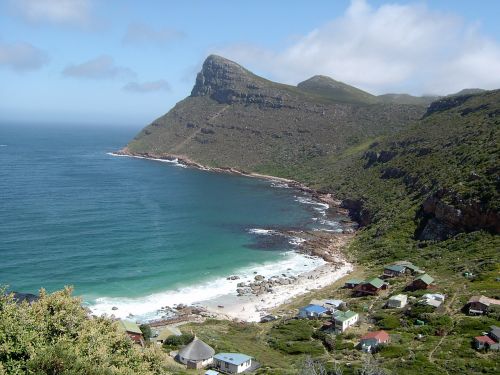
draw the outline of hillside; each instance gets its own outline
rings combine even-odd
[[[328,95],[303,89],[304,83],[296,87],[272,82],[257,76],[235,63],[221,57],[212,55],[206,59],[190,96],[178,103],[165,115],[156,120],[137,135],[124,151],[133,154],[146,154],[157,157],[178,157],[190,159],[207,166],[239,168],[245,170],[254,170],[269,163],[284,167],[313,157],[335,155],[363,140],[393,133],[420,117],[425,111],[424,106],[380,103],[374,104],[362,103],[351,96]],[[355,96],[363,92],[341,83],[343,91],[351,90]]]

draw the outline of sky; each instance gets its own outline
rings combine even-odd
[[[204,60],[211,52],[226,57],[269,79],[294,85],[316,74],[326,75],[376,94],[399,93],[444,95],[468,88],[500,89],[500,0],[436,0],[421,1],[413,0],[266,1],[194,0],[173,1],[94,0],[0,0],[0,122],[82,124],[103,124],[143,126],[160,116],[189,94]]]

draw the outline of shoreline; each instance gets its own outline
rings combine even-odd
[[[292,277],[284,285],[277,279],[282,275],[274,275],[249,283],[238,283],[239,288],[232,293],[227,293],[204,300],[194,301],[189,306],[182,303],[169,306],[172,311],[180,313],[175,318],[183,317],[194,321],[209,317],[218,319],[248,322],[258,322],[264,316],[270,314],[277,308],[290,302],[295,298],[330,285],[351,272],[354,268],[352,263],[348,262],[342,251],[354,236],[355,230],[355,223],[344,219],[340,232],[319,229],[315,231],[300,231],[277,233],[281,235],[301,239],[300,244],[291,250],[306,257],[323,259],[324,263],[312,269],[305,270]],[[348,217],[346,210],[340,209],[340,201],[333,198],[331,194],[323,194],[296,181],[278,177],[255,173],[249,173],[232,168],[212,168],[206,167],[187,158],[170,155],[160,157],[156,155],[144,154],[132,154],[125,148],[117,152],[108,153],[113,156],[131,157],[171,163],[184,167],[188,167],[210,172],[223,173],[262,179],[286,186],[309,195],[315,204],[326,206],[324,216],[328,218],[327,211],[332,210],[337,214]],[[246,293],[241,292],[244,286]],[[168,318],[164,323],[168,325]]]

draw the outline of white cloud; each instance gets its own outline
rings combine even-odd
[[[170,91],[171,88],[168,82],[164,80],[156,80],[158,81],[145,82],[141,83],[137,82],[130,82],[126,84],[123,88],[123,90],[138,93],[146,93],[158,91]]]
[[[375,93],[396,92],[447,94],[467,87],[500,88],[500,43],[483,35],[477,25],[469,24],[452,14],[433,11],[422,3],[398,4],[388,4],[373,8],[366,0],[353,0],[343,15],[297,39],[279,52],[248,45],[233,45],[213,51],[270,75],[275,79],[290,83],[296,83],[316,74],[325,74]]]
[[[0,41],[0,65],[11,69],[18,72],[21,72],[39,69],[49,61],[48,57],[45,52],[30,44],[22,42],[10,43],[4,43]]]
[[[156,29],[148,25],[141,23],[131,23],[128,27],[125,35],[123,41],[125,44],[136,45],[152,44],[163,45],[186,36],[183,32],[173,29],[168,28]]]
[[[15,10],[28,21],[32,23],[50,23],[59,24],[82,25],[87,25],[91,18],[91,4],[90,0],[11,0],[12,4]]]
[[[116,65],[112,57],[105,55],[100,56],[80,64],[70,64],[63,70],[62,74],[69,77],[89,79],[102,79],[125,78],[129,78],[135,76],[135,74],[131,69]]]

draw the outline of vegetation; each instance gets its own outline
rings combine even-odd
[[[141,349],[126,336],[118,331],[113,321],[103,318],[90,318],[78,299],[71,296],[71,289],[67,288],[63,291],[47,294],[44,290],[40,291],[39,300],[29,305],[26,301],[18,305],[11,296],[0,292],[0,374],[121,374],[168,374],[169,367],[165,360],[164,354],[155,347]]]

